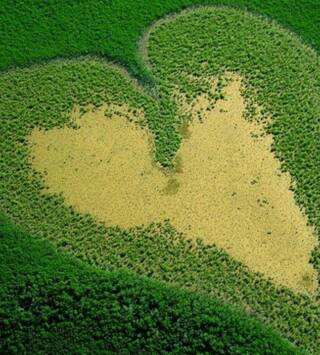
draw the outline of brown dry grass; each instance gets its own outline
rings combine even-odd
[[[243,117],[245,103],[240,93],[241,79],[235,76],[229,76],[230,82],[225,90],[226,100],[219,101],[214,109],[210,109],[210,101],[206,95],[199,96],[192,106],[181,103],[182,110],[189,111],[194,120],[184,130],[185,136],[178,154],[179,168],[167,173],[154,164],[152,136],[148,130],[120,116],[131,117],[126,106],[113,109],[112,119],[106,119],[104,113],[109,108],[105,106],[80,115],[78,108],[72,114],[73,120],[79,125],[79,129],[59,128],[46,131],[34,130],[30,137],[30,149],[33,167],[44,174],[44,179],[49,192],[62,192],[67,203],[80,212],[90,213],[108,225],[114,224],[125,228],[169,219],[176,229],[183,232],[190,238],[202,238],[206,244],[215,244],[224,249],[236,259],[242,261],[252,270],[272,278],[276,283],[287,286],[295,290],[313,292],[316,287],[316,275],[309,261],[310,254],[316,243],[312,228],[308,226],[304,215],[296,204],[290,186],[290,175],[280,172],[280,163],[271,152],[272,136],[264,134],[262,123],[246,121]],[[201,111],[202,123],[196,118]]]

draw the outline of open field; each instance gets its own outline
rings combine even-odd
[[[179,171],[165,171],[155,164],[153,157],[153,136],[144,128],[139,128],[134,122],[135,118],[126,110],[114,107],[113,111],[122,113],[124,117],[114,114],[106,120],[107,107],[103,106],[81,115],[79,109],[72,113],[77,130],[71,127],[56,128],[49,131],[34,130],[29,138],[31,163],[44,177],[48,193],[62,193],[66,203],[81,213],[89,213],[108,226],[117,225],[124,229],[169,220],[172,225],[190,239],[202,238],[205,244],[215,244],[229,252],[232,256],[246,264],[252,270],[270,277],[281,285],[285,285],[299,291],[316,292],[317,278],[310,262],[311,252],[316,245],[316,239],[294,200],[289,176],[281,173],[280,165],[271,152],[272,136],[263,136],[263,127],[255,122],[246,121],[243,117],[245,103],[240,94],[240,78],[232,78],[223,92],[226,99],[217,101],[214,109],[210,109],[211,102],[204,94],[195,99],[192,109],[186,110],[193,117],[188,127],[188,139],[183,139],[176,158],[179,162]],[[201,122],[196,116],[201,109]]]
[[[277,6],[261,9],[263,14],[275,13],[293,28],[299,28],[299,37],[269,20],[236,9],[208,7],[189,10],[156,22],[146,30],[138,15],[122,34],[115,28],[108,47],[91,47],[91,39],[77,42],[70,30],[68,55],[88,53],[106,54],[126,64],[131,72],[149,82],[148,87],[133,79],[125,70],[98,58],[59,59],[45,64],[5,72],[0,77],[0,175],[0,211],[34,237],[49,240],[55,248],[105,270],[127,270],[203,294],[206,299],[213,297],[242,309],[302,349],[317,354],[320,348],[320,303],[319,292],[320,250],[318,240],[320,228],[320,147],[318,143],[320,104],[320,60],[316,50],[307,46],[300,37],[317,47],[320,42],[319,34],[313,30],[317,19],[309,16],[312,2],[306,2],[304,22],[294,15],[300,5],[296,4],[288,17],[282,8],[286,2],[279,2]],[[36,60],[67,55],[59,44],[51,45],[38,52],[31,48],[23,56],[18,42],[2,64],[3,68]],[[137,50],[137,39],[143,27],[146,31]],[[167,11],[165,3],[156,10],[153,15]],[[3,43],[15,36],[9,29]],[[40,12],[55,6],[53,2],[43,6]],[[97,20],[96,36],[104,28]],[[259,4],[251,1],[251,8],[257,10]],[[172,2],[172,8],[180,6],[181,2]],[[125,52],[122,44],[131,42]],[[111,39],[118,38],[118,47]],[[63,24],[70,24],[67,16]]]

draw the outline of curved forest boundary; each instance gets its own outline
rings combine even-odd
[[[174,288],[124,272],[104,272],[64,255],[57,253],[49,243],[37,240],[26,235],[17,229],[4,217],[0,215],[0,329],[0,352],[8,354],[20,353],[54,354],[58,352],[69,353],[97,353],[101,354],[120,353],[209,353],[213,351],[217,354],[238,353],[299,354],[303,353],[272,331],[235,308],[223,304],[219,301],[192,293]]]
[[[316,0],[271,0],[267,1],[253,0],[164,0],[160,1],[132,0],[118,0],[106,1],[96,0],[80,1],[68,0],[64,1],[54,0],[45,1],[39,0],[29,0],[19,1],[5,0],[1,2],[0,17],[0,70],[5,70],[12,67],[29,65],[33,63],[58,57],[72,57],[80,55],[93,54],[101,55],[124,65],[135,75],[146,78],[147,72],[141,59],[137,53],[137,48],[139,39],[150,24],[160,18],[170,13],[177,12],[187,7],[201,5],[220,5],[236,7],[265,16],[270,17],[299,35],[304,41],[313,46],[316,50],[320,49],[319,25],[320,21],[320,3]]]

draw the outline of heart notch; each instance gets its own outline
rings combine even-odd
[[[282,172],[280,163],[272,152],[272,136],[266,133],[264,124],[258,120],[247,121],[244,117],[246,105],[241,93],[242,78],[236,75],[227,74],[228,84],[224,90],[224,99],[216,102],[213,107],[208,95],[199,95],[191,105],[186,103],[181,93],[177,100],[181,109],[193,118],[184,129],[184,138],[176,158],[178,168],[167,172],[155,163],[153,157],[154,147],[152,133],[146,128],[136,122],[143,119],[143,111],[134,116],[127,106],[105,105],[98,108],[91,108],[81,115],[79,107],[75,107],[70,118],[77,125],[77,129],[68,127],[56,128],[46,131],[35,129],[29,137],[31,165],[42,174],[47,193],[63,193],[66,203],[81,213],[89,213],[107,225],[118,225],[124,229],[169,219],[172,225],[191,239],[201,238],[205,244],[214,244],[226,250],[231,256],[247,265],[252,271],[261,273],[278,284],[286,286],[296,291],[313,293],[317,286],[316,274],[310,262],[311,251],[317,246],[313,228],[308,225],[306,216],[296,203],[291,187],[293,183],[288,173]]]

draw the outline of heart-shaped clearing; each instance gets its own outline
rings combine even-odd
[[[75,109],[71,116],[79,128],[55,128],[48,131],[34,130],[29,138],[33,167],[42,173],[49,192],[63,194],[67,203],[80,212],[90,213],[108,225],[115,224],[125,228],[169,219],[175,228],[191,238],[202,238],[206,244],[217,244],[254,271],[260,272],[277,282],[297,290],[315,291],[316,285],[316,275],[309,261],[311,252],[316,243],[312,228],[308,226],[305,217],[296,204],[291,190],[289,174],[280,173],[280,163],[271,152],[272,136],[264,134],[263,123],[246,121],[243,117],[245,103],[240,93],[241,79],[233,75],[225,91],[225,99],[217,102],[213,110],[209,108],[211,103],[207,95],[200,95],[192,107],[180,102],[181,109],[189,111],[194,118],[188,128],[177,157],[178,169],[168,172],[155,165],[152,156],[152,137],[149,131],[121,117],[131,115],[124,106],[118,108],[118,113],[112,113],[112,119],[105,118],[105,111],[111,108],[106,105],[81,115],[79,109]],[[201,123],[196,117],[200,110],[202,117]]]

